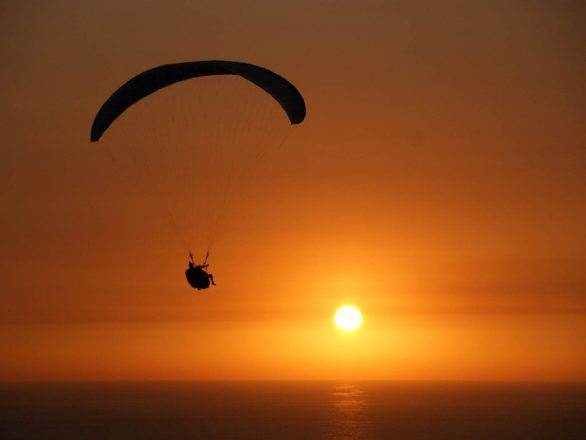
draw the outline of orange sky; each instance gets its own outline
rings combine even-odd
[[[0,274],[0,380],[113,379],[409,379],[586,380],[586,286],[585,59],[583,55],[586,12],[582,2],[460,1],[265,2],[179,1],[136,7],[144,2],[78,2],[60,1],[5,4],[0,15],[3,142],[0,148]],[[244,60],[271,68],[295,82],[307,100],[309,117],[290,136],[258,178],[247,187],[255,197],[230,206],[232,214],[211,261],[220,286],[199,297],[192,295],[183,278],[186,251],[176,242],[160,197],[147,200],[113,164],[103,148],[88,142],[90,122],[105,97],[133,74],[162,63],[211,58]],[[332,316],[337,306],[350,302],[361,308],[366,322],[357,333],[343,334],[333,328]]]

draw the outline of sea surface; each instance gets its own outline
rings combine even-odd
[[[336,383],[330,382],[116,382],[112,383],[48,383],[0,384],[0,439],[9,439],[412,439],[586,439],[586,384],[387,382]]]

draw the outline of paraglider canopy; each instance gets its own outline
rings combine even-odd
[[[163,65],[143,72],[129,80],[111,95],[102,106],[93,121],[90,138],[92,142],[98,141],[102,135],[115,120],[128,108],[145,97],[161,89],[181,81],[198,77],[217,75],[237,75],[255,84],[274,98],[284,110],[292,124],[298,124],[302,122],[306,113],[305,103],[301,94],[291,83],[281,76],[265,68],[248,63],[229,61],[211,60],[179,63]]]

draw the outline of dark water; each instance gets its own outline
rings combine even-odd
[[[586,439],[586,384],[409,383],[383,382],[347,383],[305,382],[231,382],[186,383],[73,383],[0,385],[0,439],[42,438],[47,439],[311,439],[393,439],[416,438],[482,439],[521,439],[540,438],[563,439]]]

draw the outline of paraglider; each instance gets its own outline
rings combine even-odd
[[[133,77],[115,91],[103,104],[93,120],[90,136],[91,142],[97,142],[115,121],[131,107],[148,96],[181,82],[195,78],[232,76],[241,78],[270,95],[287,117],[291,125],[299,124],[305,119],[306,111],[304,99],[296,87],[283,77],[263,67],[243,62],[208,60],[163,65],[145,71]],[[235,154],[233,159],[229,157],[230,151],[238,153],[249,150],[250,146],[239,140],[254,131],[250,126],[252,120],[258,126],[271,122],[271,118],[256,118],[259,107],[251,107],[248,115],[234,115],[231,103],[239,97],[234,93],[225,93],[218,105],[206,107],[198,104],[192,112],[203,112],[205,117],[197,120],[187,133],[183,130],[173,130],[173,135],[183,136],[178,142],[170,141],[164,134],[156,133],[152,138],[160,150],[155,160],[147,158],[147,149],[139,150],[136,155],[137,161],[146,161],[155,174],[171,174],[172,186],[183,186],[186,178],[191,192],[197,190],[196,178],[206,179],[201,172],[212,172],[213,167],[201,168],[206,159],[198,158],[195,148],[205,149],[227,163],[231,160],[238,165],[230,164],[232,170],[245,161]],[[198,290],[206,289],[215,284],[213,275],[207,272],[210,244],[206,244],[207,252],[203,264],[196,264],[190,251],[187,269],[185,275],[190,286]],[[174,221],[195,217],[196,212],[207,211],[204,198],[190,195],[185,206],[175,212],[170,209]],[[260,136],[249,144],[254,148],[267,145],[275,147],[284,143],[270,130],[257,126]],[[181,114],[181,119],[170,113],[173,123],[178,119],[188,120],[190,115]],[[206,213],[202,216],[216,221],[220,214]],[[203,81],[199,87],[204,90],[214,84]],[[140,128],[155,130],[155,124],[147,123]],[[224,114],[219,117],[207,117],[214,110]],[[192,230],[190,236],[203,236],[205,232]],[[148,143],[149,139],[145,134],[136,144]],[[250,151],[251,156],[259,158],[261,152]],[[175,203],[175,198],[166,197],[169,204]],[[245,169],[238,175],[253,174]],[[217,228],[213,226],[208,235],[212,235]],[[217,203],[219,211],[226,203]],[[215,188],[223,187],[224,182],[220,182]],[[162,118],[158,117],[155,122],[160,123]],[[223,134],[227,139],[220,139]]]
[[[203,263],[201,265],[197,265],[194,261],[192,253],[189,254],[188,268],[185,272],[186,277],[188,282],[190,286],[198,290],[206,289],[210,287],[210,284],[215,286],[213,274],[208,273],[206,269],[210,266],[207,262],[209,252],[208,252]]]

